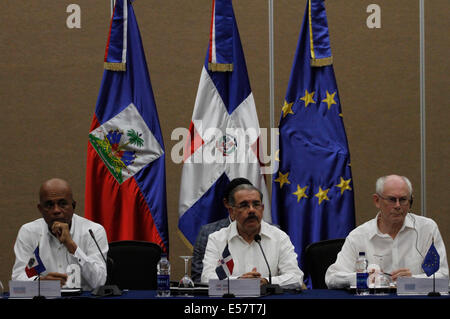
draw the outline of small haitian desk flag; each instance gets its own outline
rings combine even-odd
[[[279,163],[278,171],[273,175],[272,192],[272,220],[288,233],[295,247],[300,268],[304,269],[304,249],[311,243],[327,239],[344,238],[355,227],[354,206],[354,197],[348,145],[343,120],[339,96],[333,68],[326,13],[323,0],[308,0],[302,27],[279,124],[279,148],[277,152]]]
[[[29,278],[35,276],[39,275],[46,270],[45,266],[40,258],[39,251],[39,246],[34,250],[33,255],[30,259],[25,269],[26,274]]]
[[[130,0],[116,0],[112,17],[105,55],[104,65],[105,69],[89,136],[86,176],[85,217],[104,225],[109,241],[128,240],[138,240],[154,242],[161,246],[167,253],[169,243],[166,201],[165,156],[163,140],[146,61],[138,26]]]

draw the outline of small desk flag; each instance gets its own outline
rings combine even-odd
[[[222,254],[222,259],[219,260],[219,264],[215,271],[218,276],[219,279],[222,280],[232,275],[234,264],[233,259],[228,248],[228,244],[227,244]]]
[[[422,268],[428,277],[432,275],[437,271],[439,270],[440,266],[440,256],[436,249],[433,241],[426,255],[422,264]]]
[[[39,255],[39,246],[34,250],[32,258],[30,258],[25,270],[26,273],[29,278],[35,276],[39,275],[46,270],[46,269]]]

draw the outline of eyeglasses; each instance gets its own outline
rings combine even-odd
[[[43,203],[42,206],[45,211],[49,211],[55,208],[55,204],[56,205],[62,209],[64,210],[68,208],[71,204],[66,200],[65,199],[61,199],[55,202],[50,200]]]
[[[259,209],[263,206],[262,205],[261,201],[254,201],[250,203],[246,201],[244,201],[240,203],[237,205],[232,207],[234,207],[242,210],[246,210],[250,209],[250,205],[251,206],[255,209]]]
[[[385,200],[391,205],[396,205],[398,201],[400,205],[403,206],[408,205],[410,202],[410,198],[408,197],[401,197],[399,198],[392,196],[385,197],[380,194],[377,194],[379,197]]]

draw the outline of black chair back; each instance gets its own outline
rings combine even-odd
[[[156,290],[157,284],[157,265],[161,257],[161,247],[155,243],[142,241],[130,241],[118,241],[109,243],[108,260],[109,265],[107,284],[116,284],[120,289],[143,290]]]
[[[326,240],[318,242],[313,243],[307,246],[305,250],[305,272],[310,275],[311,280],[313,289],[327,289],[325,282],[325,274],[328,267],[336,261],[337,254],[339,253],[345,241],[344,237],[339,239]]]

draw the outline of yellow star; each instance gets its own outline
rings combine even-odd
[[[291,103],[287,103],[287,101],[284,101],[284,104],[282,108],[283,115],[283,119],[287,114],[294,114],[294,112],[292,110],[293,102]]]
[[[305,102],[305,106],[306,108],[309,104],[310,103],[314,103],[315,105],[316,101],[313,100],[313,95],[314,97],[315,92],[309,93],[306,89],[305,92],[305,96],[299,99],[302,100]]]
[[[300,185],[297,185],[297,191],[293,193],[293,194],[297,196],[297,201],[298,203],[301,199],[302,198],[308,198],[308,197],[305,193],[308,186],[306,186],[302,188],[301,189]]]
[[[335,91],[333,94],[329,94],[328,90],[326,91],[327,97],[327,98],[323,100],[322,101],[322,102],[326,102],[328,106],[328,110],[329,110],[332,104],[337,104],[335,100],[334,101],[334,97],[336,93]]]
[[[335,186],[341,188],[341,196],[345,190],[352,190],[352,189],[349,185],[351,181],[351,179],[346,180],[345,181],[343,177],[340,177],[340,183]]]
[[[285,173],[287,174],[282,174],[280,171],[277,179],[275,179],[275,182],[279,182],[280,184],[280,188],[282,188],[282,187],[285,183],[290,184],[289,180],[288,179],[289,172]]]
[[[275,161],[281,162],[280,161],[279,155],[280,151],[281,150],[278,150],[280,149],[276,150],[275,155]]]
[[[319,191],[316,195],[315,193],[315,197],[318,197],[319,201],[319,205],[321,204],[323,200],[329,200],[328,196],[327,195],[327,194],[330,189],[322,190],[320,186],[319,189]]]

